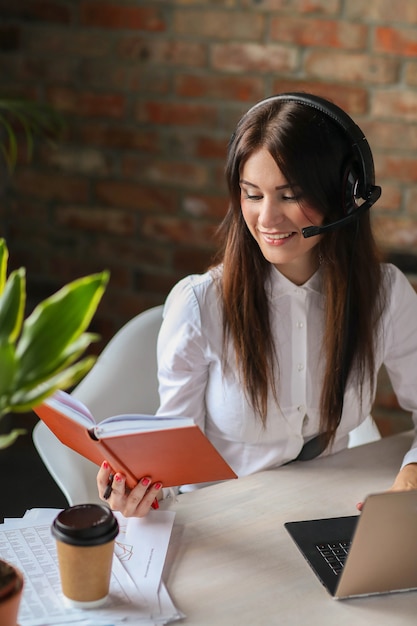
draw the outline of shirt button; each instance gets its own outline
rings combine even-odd
[[[300,362],[297,366],[298,371],[303,371],[304,369],[304,365],[301,363]]]
[[[304,413],[305,411],[305,407],[304,405],[300,405],[297,407],[297,411],[301,413]]]
[[[304,327],[304,323],[300,321],[296,324],[298,329],[299,327],[300,329]]]

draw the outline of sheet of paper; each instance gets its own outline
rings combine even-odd
[[[25,576],[25,586],[19,618],[19,626],[39,626],[73,624],[80,626],[117,626],[123,623],[154,625],[167,623],[183,617],[173,604],[166,589],[161,581],[161,575],[175,514],[168,511],[152,511],[153,525],[150,519],[145,522],[141,520],[127,520],[118,514],[121,532],[117,540],[113,564],[109,598],[103,608],[85,611],[67,608],[61,593],[55,543],[50,531],[50,526],[58,511],[54,509],[33,509],[20,519],[6,519],[0,527],[0,555],[20,568]]]
[[[116,541],[115,552],[130,575],[138,585],[140,589],[157,592],[159,585],[175,517],[175,513],[171,511],[150,511],[145,518],[125,518],[119,512],[114,513],[119,523],[119,534]]]

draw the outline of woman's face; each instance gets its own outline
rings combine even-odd
[[[303,238],[302,227],[322,224],[322,215],[316,210],[302,204],[297,190],[291,189],[270,153],[263,147],[249,157],[243,167],[240,179],[242,213],[247,226],[260,248],[265,258],[290,280],[296,284],[301,285],[311,277],[318,267],[318,256],[315,248],[321,236]]]

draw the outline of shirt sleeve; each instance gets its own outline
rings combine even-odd
[[[202,329],[200,307],[193,289],[191,277],[187,277],[178,283],[169,294],[164,309],[164,317],[158,338],[157,347],[158,369],[160,404],[157,415],[183,416],[192,417],[204,432],[205,412],[205,395],[209,366],[207,355],[207,343]]]
[[[387,306],[389,311],[387,322],[387,330],[385,334],[385,352],[384,363],[400,406],[405,410],[411,412],[414,425],[417,430],[417,295],[409,281],[400,270],[391,265],[392,275],[392,287],[389,291]],[[402,466],[412,462],[417,462],[417,434],[411,448],[404,458]]]

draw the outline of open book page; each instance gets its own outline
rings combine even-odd
[[[94,435],[99,439],[107,437],[141,432],[144,431],[154,431],[164,429],[178,428],[195,425],[193,419],[186,417],[156,416],[141,414],[122,414],[108,417],[96,424],[93,416],[87,407],[80,401],[63,391],[59,391],[43,402],[47,405],[77,422],[89,429],[93,429]]]
[[[96,423],[94,417],[86,406],[79,400],[64,391],[59,390],[46,400],[45,401],[48,405],[58,410],[63,412],[71,417],[76,421],[88,427],[90,427]]]
[[[95,436],[99,439],[121,435],[125,435],[143,432],[149,432],[161,430],[166,430],[194,426],[195,422],[191,418],[154,416],[142,415],[132,415],[121,415],[108,418],[99,423],[94,429]]]

